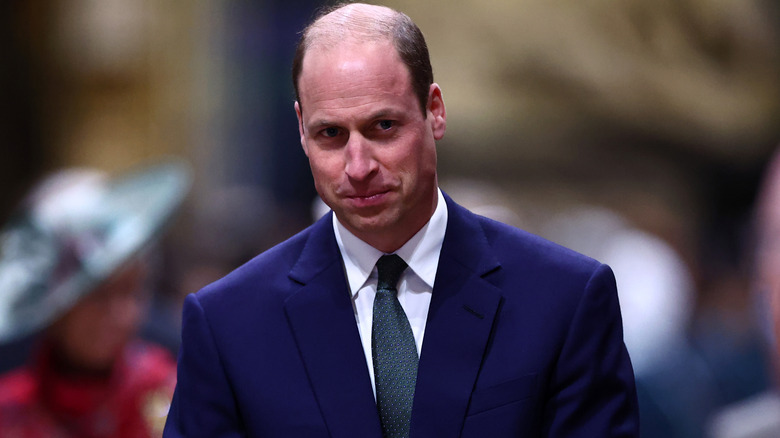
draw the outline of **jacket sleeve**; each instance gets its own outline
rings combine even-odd
[[[179,352],[177,372],[177,383],[163,435],[166,438],[189,437],[212,437],[235,438],[245,436],[242,420],[235,399],[231,384],[227,376],[221,360],[217,343],[214,338],[206,315],[196,295],[191,294],[185,299],[183,311],[182,340]]]
[[[545,407],[544,419],[548,437],[604,437],[639,437],[639,415],[633,371],[623,339],[622,323],[614,276],[609,266],[601,265],[588,281],[573,318],[555,370],[551,378],[550,394]]]

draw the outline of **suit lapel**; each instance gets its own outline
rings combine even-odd
[[[487,240],[475,217],[447,197],[448,207],[448,224],[442,249],[428,316],[419,367],[412,418],[412,436],[458,436],[464,420],[469,400],[485,354],[495,318],[501,301],[501,291],[482,277],[499,268],[499,263],[489,250]]]
[[[381,437],[381,430],[366,363],[355,319],[339,251],[331,227],[331,216],[327,215],[315,225],[298,261],[291,271],[290,277],[303,285],[285,301],[285,311],[306,369],[312,387],[331,436]]]

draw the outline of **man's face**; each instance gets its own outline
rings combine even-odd
[[[326,49],[315,47],[306,54],[299,82],[300,105],[296,104],[302,146],[309,160],[317,192],[348,230],[371,245],[385,252],[393,252],[415,234],[429,219],[436,207],[437,195],[436,158],[435,141],[443,137],[446,126],[446,116],[440,89],[435,83],[431,86],[424,116],[411,86],[410,74],[390,41],[373,42],[344,42]]]

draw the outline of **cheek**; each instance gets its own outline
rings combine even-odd
[[[318,187],[325,187],[332,183],[337,181],[343,173],[343,161],[336,154],[318,153],[314,153],[309,156],[309,161],[310,167],[315,183]]]
[[[89,338],[90,333],[94,333],[100,325],[99,321],[102,319],[101,310],[87,302],[79,304],[65,315],[57,327],[59,336],[63,339],[66,344],[71,344],[78,343],[80,340]]]
[[[406,160],[410,169],[416,169],[419,178],[429,178],[436,175],[437,159],[435,147],[424,143],[423,146],[415,148],[415,150],[408,154],[408,159]]]

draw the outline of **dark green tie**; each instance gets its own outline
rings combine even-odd
[[[382,256],[377,263],[378,275],[377,291],[373,307],[372,340],[372,354],[376,387],[377,404],[382,424],[384,438],[403,438],[409,436],[411,413],[417,374],[418,356],[413,334],[407,317],[397,298],[396,286],[401,274],[408,265],[398,256],[394,254]]]

